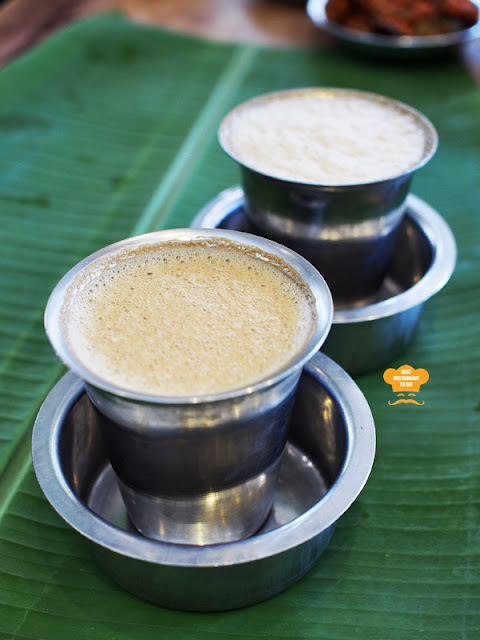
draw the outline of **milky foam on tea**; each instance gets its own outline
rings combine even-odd
[[[62,311],[62,329],[69,347],[85,367],[103,379],[128,390],[148,394],[182,396],[223,392],[251,384],[276,372],[295,356],[306,342],[314,329],[316,314],[310,288],[280,259],[218,238],[215,242],[166,243],[158,246],[146,246],[136,250],[124,250],[91,263],[70,285]]]
[[[414,116],[393,103],[348,92],[300,90],[264,96],[242,104],[227,115],[219,129],[220,140],[225,150],[239,162],[259,172],[282,179],[298,182],[331,185],[359,184],[378,181],[397,176],[414,166],[423,158],[425,146],[425,133]]]

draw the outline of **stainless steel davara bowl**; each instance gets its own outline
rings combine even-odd
[[[273,508],[265,525],[252,537],[234,542],[202,546],[177,544],[149,539],[139,534],[130,523],[101,438],[100,414],[94,410],[80,379],[72,373],[66,374],[48,395],[36,419],[32,445],[34,469],[45,496],[63,519],[90,542],[94,557],[107,574],[127,590],[140,597],[169,608],[200,611],[233,609],[258,602],[281,592],[301,578],[314,564],[327,546],[336,522],[357,498],[369,476],[375,453],[375,427],[367,401],[353,380],[337,365],[323,354],[317,354],[306,366],[300,380],[289,428],[288,444],[282,459]]]
[[[421,199],[412,194],[407,197],[406,214],[399,230],[393,255],[382,283],[371,296],[359,296],[345,305],[334,298],[334,313],[332,327],[321,350],[352,375],[359,375],[382,367],[401,354],[409,344],[419,320],[424,303],[440,290],[450,279],[456,265],[456,243],[450,228],[442,216]],[[245,212],[243,190],[239,187],[233,187],[222,192],[202,209],[192,221],[193,227],[214,227],[247,230],[252,233],[261,233],[260,229],[254,227]]]

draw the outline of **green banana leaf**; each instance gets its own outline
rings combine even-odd
[[[255,46],[212,43],[131,24],[115,14],[77,22],[0,71],[0,387],[0,639],[130,639],[160,637],[174,640],[201,639],[444,640],[473,640],[480,637],[480,348],[478,337],[480,264],[480,93],[457,57],[430,64],[395,65],[355,58],[340,50],[263,49]],[[429,370],[430,380],[422,389],[423,406],[387,405],[392,393],[379,371],[356,378],[371,407],[377,426],[377,454],[373,472],[361,496],[342,518],[326,552],[302,580],[275,598],[238,611],[202,614],[175,612],[145,602],[118,588],[92,561],[87,543],[57,515],[42,494],[32,470],[30,449],[32,425],[41,403],[64,370],[45,339],[42,314],[51,289],[66,270],[89,253],[123,237],[160,228],[188,226],[196,211],[221,190],[239,182],[238,167],[220,150],[215,133],[222,116],[239,101],[266,91],[309,85],[344,86],[382,93],[414,106],[431,119],[439,133],[440,144],[434,159],[414,177],[413,191],[441,213],[454,231],[459,251],[456,271],[448,285],[426,304],[415,339],[393,367],[406,363]]]

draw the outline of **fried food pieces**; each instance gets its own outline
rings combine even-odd
[[[326,14],[329,20],[351,29],[387,35],[427,36],[441,34],[465,29],[474,25],[478,20],[479,14],[478,7],[469,0],[328,0],[325,8]]]

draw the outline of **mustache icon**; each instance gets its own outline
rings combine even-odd
[[[388,402],[389,405],[392,406],[404,403],[404,404],[408,404],[409,403],[414,404],[420,406],[424,405],[425,403],[424,401],[420,402],[414,399],[409,399],[401,398],[393,402],[389,401]]]

